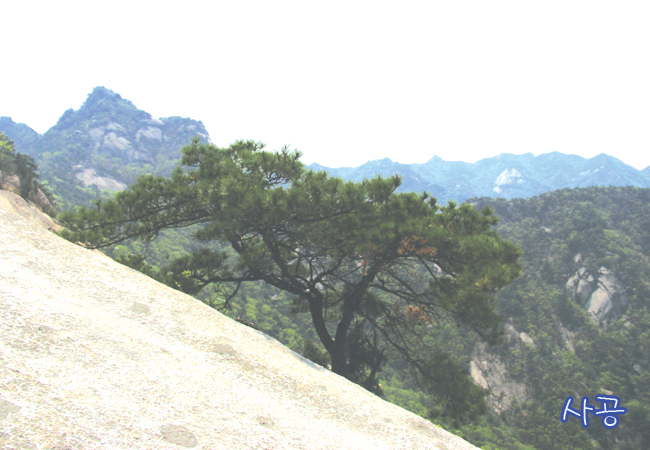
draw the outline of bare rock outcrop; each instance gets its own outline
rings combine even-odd
[[[10,208],[0,206],[0,448],[7,449],[343,449],[474,449],[472,445],[413,414],[384,401],[356,385],[302,358],[266,335],[226,317],[193,298],[165,286],[98,253],[86,250],[62,239]]]
[[[42,189],[37,187],[30,192],[28,196],[28,203],[36,206],[41,211],[51,211],[54,207],[53,203],[43,191]],[[20,184],[20,178],[16,175],[9,175],[3,174],[0,170],[0,192],[8,192],[19,196],[21,191]]]
[[[505,363],[497,353],[489,350],[486,344],[482,342],[478,342],[475,347],[470,364],[470,375],[476,383],[485,389],[489,390],[490,394],[487,399],[490,409],[496,412],[502,412],[509,409],[514,401],[522,402],[527,400],[528,397],[525,385],[520,381],[516,380],[509,374]],[[522,336],[517,335],[517,339],[521,339],[525,344],[532,345]]]
[[[574,300],[578,303],[588,312],[590,317],[597,323],[606,322],[615,311],[626,302],[625,294],[621,290],[620,286],[615,276],[607,268],[602,267],[596,271],[591,271],[584,267],[580,267],[566,283],[566,288],[572,296]]]
[[[31,202],[25,200],[15,193],[5,190],[0,190],[0,210],[4,210],[13,212],[39,225],[48,230],[59,231],[63,228],[57,221],[43,212],[40,206]]]

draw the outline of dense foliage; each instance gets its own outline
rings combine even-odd
[[[386,399],[425,417],[459,434],[477,446],[487,449],[629,449],[650,448],[650,435],[646,426],[650,421],[650,352],[650,287],[650,190],[631,188],[587,188],[556,191],[532,199],[498,200],[484,198],[472,201],[476,207],[491,206],[501,219],[496,231],[523,248],[522,276],[498,292],[498,309],[505,322],[517,332],[508,333],[503,343],[492,348],[489,354],[503,363],[507,381],[525,387],[525,396],[514,398],[506,409],[497,408],[502,392],[494,380],[490,380],[489,412],[481,417],[481,411],[467,411],[455,418],[443,407],[445,392],[454,391],[448,377],[439,377],[438,391],[432,393],[423,388],[409,368],[387,349],[387,363],[378,378]],[[329,362],[305,312],[296,312],[291,296],[262,283],[254,283],[242,288],[231,302],[230,316],[254,325],[296,351],[324,364]],[[565,398],[570,395],[577,398],[609,392],[618,395],[628,411],[615,430],[605,430],[596,419],[586,430],[574,419],[563,425],[558,417]],[[613,297],[614,307],[602,320],[589,314],[567,286],[567,282],[583,267],[596,273],[605,266],[617,280],[618,294]],[[466,370],[472,360],[479,362],[486,354],[477,354],[477,340],[465,327],[449,320],[427,329],[425,343],[438,358],[449,357],[457,366]],[[163,268],[166,255],[179,255],[190,238],[164,234],[147,249],[143,243],[135,243],[131,249],[119,245],[115,255],[125,261],[132,250],[146,256],[149,263]],[[213,300],[210,289],[198,295],[207,303]],[[515,333],[525,333],[533,343],[526,343]],[[471,403],[480,410],[481,401]],[[468,377],[455,377],[461,383]],[[140,259],[140,268],[148,266]]]
[[[348,350],[355,355],[349,368],[376,393],[457,433],[478,446],[488,449],[627,449],[650,448],[648,394],[650,390],[650,320],[648,316],[650,293],[650,195],[646,189],[616,188],[586,188],[550,192],[535,198],[510,200],[482,198],[469,201],[478,209],[489,205],[501,220],[494,230],[524,250],[522,276],[497,293],[497,309],[507,327],[502,344],[486,349],[469,326],[449,315],[423,314],[416,303],[397,300],[403,320],[416,332],[418,348],[425,349],[429,377],[422,377],[383,336],[370,332],[374,309],[350,325]],[[42,136],[25,126],[0,117],[14,143],[0,135],[0,177],[22,179],[21,192],[29,197],[49,184],[62,209],[92,204],[90,200],[111,195],[92,185],[86,186],[75,176],[80,166],[96,168],[97,174],[132,183],[145,172],[152,192],[160,186],[155,175],[169,176],[178,161],[179,150],[201,123],[179,118],[163,119],[165,126],[109,90],[96,88],[81,109],[66,111],[57,125]],[[442,198],[462,199],[476,195],[527,196],[558,186],[585,186],[611,183],[644,185],[630,168],[604,154],[590,160],[553,153],[545,155],[503,155],[475,164],[445,163],[435,158],[423,165],[400,165],[386,160],[370,162],[357,169],[333,169],[329,172],[357,181],[384,172],[389,187],[396,169],[403,172],[404,182],[396,191],[427,189]],[[243,283],[235,294],[211,283],[195,295],[216,308],[229,297],[227,314],[268,334],[321,365],[330,365],[331,358],[314,327],[305,299],[260,280]],[[206,248],[233,261],[239,256],[226,242],[198,242],[192,237],[202,224],[159,231],[154,241],[126,241],[103,249],[116,259],[173,286],[195,293],[202,281],[177,274],[188,254]],[[604,430],[596,420],[585,430],[574,420],[561,425],[558,413],[567,394],[577,398],[605,392],[619,395],[628,411],[617,430]],[[616,284],[611,310],[598,316],[587,312],[590,302],[576,294],[570,282],[579,273],[593,277],[597,286],[604,267]],[[163,127],[163,140],[147,142],[148,150],[139,156],[96,146],[103,141],[92,134],[100,128],[136,144],[138,132],[152,125]],[[327,330],[334,339],[343,312],[334,304],[323,316]],[[484,371],[488,384],[488,392],[469,382],[468,372],[484,363],[490,366]],[[395,294],[374,291],[374,303],[391,302]],[[257,211],[248,203],[235,205],[251,218]],[[495,181],[506,175],[515,178],[500,186],[501,193],[494,192]],[[426,256],[425,246],[411,240],[412,250]],[[502,380],[488,377],[491,370],[505,373]],[[222,192],[204,183],[205,195]],[[39,181],[34,162],[38,164],[46,182]],[[417,205],[431,200],[412,194]],[[414,270],[414,277],[421,280],[426,274]],[[15,148],[33,157],[18,156]],[[382,368],[372,378],[372,367]]]
[[[226,149],[195,140],[183,150],[182,165],[169,178],[146,176],[111,200],[96,202],[96,208],[65,214],[61,219],[77,232],[67,237],[96,248],[109,247],[135,237],[151,242],[162,230],[195,225],[194,240],[209,244],[172,261],[163,276],[169,284],[194,295],[208,285],[220,291],[220,306],[227,307],[244,283],[263,282],[291,295],[295,310],[308,311],[318,339],[329,355],[332,371],[379,393],[378,374],[388,357],[397,356],[414,369],[428,389],[441,395],[443,410],[454,416],[479,414],[484,393],[467,379],[467,369],[446,355],[431,351],[425,340],[429,326],[453,320],[464,323],[482,338],[493,342],[499,335],[500,322],[494,307],[493,294],[517,276],[519,250],[491,230],[497,221],[488,208],[480,212],[470,205],[437,207],[436,201],[425,194],[395,193],[400,180],[376,178],[356,184],[304,169],[297,151],[266,152],[253,141],[239,141]]]
[[[419,324],[418,332],[429,362],[435,362],[437,386],[432,386],[406,363],[394,346],[383,347],[381,372],[376,372],[375,392],[457,433],[484,449],[627,449],[650,448],[648,394],[650,390],[650,356],[647,343],[650,336],[649,300],[650,296],[650,232],[648,227],[650,196],[648,189],[624,188],[586,188],[557,191],[528,199],[481,199],[470,201],[478,209],[489,205],[501,219],[496,232],[524,249],[522,277],[498,292],[497,307],[509,330],[503,342],[481,354],[476,336],[463,324],[442,316],[432,324]],[[230,300],[228,314],[273,336],[296,351],[321,364],[331,364],[330,356],[313,327],[311,314],[299,297],[258,280],[244,284]],[[155,241],[123,242],[105,250],[119,260],[172,285],[176,283],[191,291],[191,279],[173,276],[169,263],[203,247],[237,257],[227,246],[195,242],[191,236],[198,226],[161,231]],[[596,419],[586,430],[574,419],[563,425],[558,418],[564,399],[570,395],[576,398],[610,392],[620,397],[628,412],[617,429],[605,430]],[[586,311],[589,305],[575,295],[568,283],[580,270],[597,278],[604,267],[616,283],[611,310],[599,317]],[[484,390],[475,385],[467,387],[469,362],[479,362],[488,356],[503,365],[506,382],[521,386],[525,395],[510,393],[495,380],[489,379],[488,410],[485,414]],[[367,331],[359,360],[368,378],[373,364],[372,334]],[[215,307],[223,305],[225,292],[209,285],[196,295]],[[341,311],[329,310],[325,316],[326,327],[335,334]],[[407,303],[401,309],[406,318]]]
[[[623,188],[603,187],[555,191],[532,199],[501,200],[481,199],[476,205],[491,205],[502,219],[498,229],[505,236],[520,244],[524,250],[522,278],[500,292],[499,309],[517,330],[528,334],[536,345],[511,345],[500,350],[511,374],[526,384],[530,396],[507,413],[509,422],[517,428],[521,440],[542,449],[578,448],[627,449],[650,448],[650,434],[647,427],[650,417],[650,345],[650,227],[650,190],[630,187]],[[567,396],[577,398],[610,392],[620,397],[628,412],[615,430],[607,430],[597,421],[585,431],[576,420],[562,425],[557,417]],[[595,278],[592,293],[607,286],[606,279],[614,282],[608,287],[612,307],[604,314],[587,313],[592,304],[573,292],[571,281],[580,272]]]

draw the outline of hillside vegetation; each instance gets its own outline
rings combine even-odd
[[[488,352],[503,362],[507,371],[506,378],[523,384],[527,393],[500,416],[517,431],[518,440],[543,449],[567,448],[636,449],[650,447],[650,409],[647,404],[650,399],[650,270],[650,189],[600,187],[556,191],[526,200],[480,199],[474,203],[478,206],[490,205],[501,219],[497,229],[501,235],[521,245],[524,251],[522,277],[499,293],[499,310],[506,321],[507,343]],[[564,399],[568,396],[593,398],[600,393],[617,395],[628,409],[618,428],[606,431],[597,420],[584,430],[576,419],[563,425],[558,419]]]
[[[357,168],[328,169],[314,164],[312,168],[355,181],[380,175],[403,175],[402,191],[429,191],[443,203],[446,199],[466,200],[478,209],[488,206],[500,220],[495,231],[523,250],[521,277],[497,293],[497,307],[503,321],[502,341],[493,347],[480,342],[465,325],[449,319],[426,324],[424,343],[430,348],[439,369],[435,386],[426,386],[390,348],[384,356],[392,362],[377,373],[379,395],[442,425],[485,449],[599,449],[626,450],[650,448],[650,344],[650,209],[649,168],[640,172],[605,154],[588,159],[555,153],[545,155],[503,155],[474,163],[446,162],[436,157],[421,165],[403,165],[388,160],[372,161]],[[79,110],[67,110],[56,125],[43,135],[3,117],[0,127],[15,144],[15,151],[23,153],[32,173],[42,175],[41,186],[50,187],[62,210],[92,203],[93,198],[106,198],[144,174],[168,176],[180,157],[180,150],[195,134],[208,143],[209,139],[201,122],[178,118],[156,119],[106,88],[96,88]],[[327,367],[331,362],[312,327],[309,315],[297,298],[259,281],[242,285],[226,313],[273,336],[292,349]],[[105,250],[117,260],[165,282],[169,262],[199,248],[190,237],[196,226],[161,232],[153,243],[127,242]],[[617,395],[628,410],[617,429],[605,430],[596,419],[586,430],[572,417],[565,425],[558,420],[566,396],[593,398],[600,393]],[[223,302],[222,291],[207,287],[197,297],[215,308]],[[214,243],[212,250],[221,251],[226,248]],[[620,187],[588,187],[597,185],[614,185]]]
[[[380,376],[383,392],[387,399],[458,432],[467,440],[486,449],[637,449],[650,447],[650,328],[650,189],[626,187],[596,187],[555,191],[535,198],[513,200],[484,198],[471,201],[478,207],[490,206],[501,219],[496,231],[524,249],[522,277],[507,286],[498,295],[498,307],[505,324],[503,344],[488,348],[456,323],[439,324],[430,329],[429,342],[439,348],[443,367],[447,360],[471,368],[475,381],[488,389],[489,412],[481,418],[469,416],[460,419],[441,414],[440,399],[424,393],[405,366],[397,364],[385,368]],[[252,323],[300,353],[318,355],[311,344],[318,341],[309,331],[308,320],[303,314],[292,314],[291,299],[259,285],[247,288],[239,296],[230,314]],[[558,419],[566,396],[579,398],[603,393],[617,395],[628,410],[617,429],[607,430],[596,420],[585,430],[576,419],[564,424]],[[440,382],[439,395],[458,388],[452,378]]]
[[[491,347],[479,342],[465,327],[454,322],[438,322],[428,330],[427,341],[439,356],[440,378],[435,395],[429,395],[406,364],[399,364],[399,355],[389,355],[394,362],[379,374],[381,389],[385,398],[456,432],[474,444],[487,449],[635,449],[649,447],[650,394],[650,312],[650,231],[647,226],[650,215],[650,189],[609,187],[560,190],[529,199],[476,199],[471,201],[478,209],[489,205],[501,219],[496,231],[524,249],[522,276],[498,293],[498,308],[505,324],[502,344]],[[295,298],[260,282],[242,287],[227,314],[261,330],[323,366],[330,362],[311,327],[309,315],[295,304]],[[578,398],[604,393],[618,395],[628,411],[616,429],[606,431],[597,420],[586,430],[574,419],[563,425],[558,419],[566,396]],[[150,245],[132,244],[142,257],[128,256],[132,249],[120,245],[112,252],[120,260],[146,272],[165,265],[166,258],[183,253],[180,243],[190,241],[171,231]],[[481,408],[481,399],[452,395],[463,390],[468,371],[477,384],[487,389],[487,409]],[[218,304],[219,293],[208,290],[198,296],[208,304]],[[446,402],[465,412],[454,417],[442,406]],[[463,401],[470,401],[476,408],[458,403]]]

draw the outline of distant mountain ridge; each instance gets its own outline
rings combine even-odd
[[[436,156],[423,164],[401,164],[388,159],[370,161],[360,166],[352,168],[328,168],[315,163],[307,167],[314,170],[323,171],[353,181],[359,181],[379,175],[386,177],[397,174],[404,178],[399,191],[426,191],[442,200],[452,200],[461,201],[476,197],[525,198],[560,189],[596,186],[627,186],[650,187],[650,167],[643,170],[638,170],[609,155],[601,154],[589,159],[579,156],[552,152],[535,156],[531,153],[517,155],[504,153],[492,158],[486,158],[474,163],[454,161],[446,161]]]
[[[649,187],[650,167],[639,171],[604,153],[590,159],[555,152],[536,156],[504,154],[472,163],[445,161],[435,156],[424,164],[401,164],[387,159],[371,161],[358,167],[331,169],[315,164],[308,167],[353,180],[398,173],[404,177],[400,191],[428,191],[442,200],[471,200],[475,207],[491,206],[501,219],[495,230],[524,249],[522,277],[498,293],[498,308],[505,321],[503,345],[491,349],[475,341],[456,323],[445,324],[439,332],[440,350],[449,352],[468,368],[476,383],[490,390],[489,405],[497,415],[475,428],[464,428],[462,436],[481,448],[619,450],[650,447],[650,346],[650,283],[650,190],[619,186]],[[67,111],[47,139],[51,150],[45,150],[43,137],[27,126],[0,117],[0,125],[23,153],[31,141],[45,178],[54,180],[60,196],[68,195],[63,180],[67,175],[85,201],[100,194],[101,183],[121,182],[142,172],[166,174],[177,161],[188,130],[199,122],[178,118],[160,119],[165,126],[177,119],[176,129],[164,127],[115,93],[101,88],[97,96],[76,111]],[[282,338],[287,346],[300,341],[287,331],[305,332],[303,318],[286,313],[268,312],[279,301],[275,292],[253,285],[241,288],[241,301],[231,315],[256,324],[264,332]],[[617,430],[603,430],[596,422],[587,430],[574,418],[564,425],[557,419],[565,397],[592,396],[599,391],[619,396],[628,411]],[[415,411],[428,405],[396,368],[388,367],[383,370],[382,388],[390,401]],[[178,234],[172,248],[169,239],[154,247],[161,259],[184,244]],[[161,129],[162,140],[145,137],[148,127]],[[97,184],[82,185],[83,173]],[[581,188],[594,185],[617,186],[602,188]]]
[[[42,136],[25,124],[13,122],[10,117],[0,117],[0,130],[15,142],[17,151],[33,156],[40,168],[42,178],[48,183],[65,209],[77,204],[86,204],[106,191],[119,191],[135,181],[138,175],[147,173],[168,176],[181,158],[180,150],[195,136],[209,142],[209,135],[201,121],[178,117],[156,119],[116,93],[103,87],[96,87],[78,110],[67,109],[55,125]],[[527,198],[558,189],[597,186],[627,186],[650,187],[650,168],[638,170],[605,153],[589,159],[578,156],[553,152],[535,156],[530,153],[521,155],[503,154],[473,163],[446,161],[436,156],[421,164],[404,164],[385,159],[370,161],[358,167],[330,168],[317,164],[308,167],[350,180],[359,181],[379,175],[387,177],[398,174],[404,179],[399,191],[426,191],[442,201],[451,200],[461,201],[478,197]]]

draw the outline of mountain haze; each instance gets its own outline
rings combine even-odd
[[[378,175],[404,177],[399,191],[426,191],[442,200],[468,201],[478,208],[489,206],[501,219],[494,231],[523,248],[522,276],[497,294],[499,312],[503,318],[504,342],[491,348],[482,343],[462,324],[441,322],[427,332],[428,343],[455,364],[467,368],[474,382],[486,390],[490,412],[475,423],[459,423],[439,414],[435,397],[425,394],[405,367],[385,366],[380,375],[385,399],[450,428],[475,445],[491,450],[562,450],[569,447],[586,450],[633,450],[650,446],[650,307],[650,167],[640,171],[605,153],[592,158],[553,152],[536,156],[505,154],[471,163],[447,161],[435,156],[424,164],[402,164],[386,159],[370,161],[356,168],[327,168],[314,163],[309,167],[357,182]],[[94,89],[80,110],[67,110],[56,125],[42,135],[5,117],[0,119],[0,129],[15,141],[17,150],[35,156],[45,179],[66,208],[87,203],[92,199],[123,188],[142,173],[168,175],[181,157],[179,151],[195,135],[210,140],[201,122],[176,117],[155,119],[115,93],[102,87]],[[307,314],[296,310],[291,297],[260,283],[242,286],[228,315],[253,325],[297,352],[304,352],[306,341],[319,343]],[[618,428],[606,431],[597,419],[585,430],[576,419],[563,424],[558,419],[565,397],[592,397],[599,393],[617,394],[628,411]],[[188,232],[167,229],[152,243],[135,242],[107,250],[125,264],[135,252],[133,268],[164,267],[170,256],[180,256],[193,248]],[[231,333],[255,340],[261,335],[234,327],[220,315],[210,316]],[[0,417],[8,410],[9,418],[22,405],[4,394],[0,384]],[[150,426],[148,439],[162,439],[161,433]],[[146,297],[151,311],[159,300]],[[258,430],[258,423],[248,417],[246,424]],[[0,351],[0,370],[7,364]],[[0,429],[0,448],[3,443],[4,431]],[[116,271],[120,277],[134,274]],[[209,292],[202,297],[210,305]]]
[[[425,190],[441,200],[451,200],[462,201],[475,197],[514,198],[526,198],[559,189],[595,186],[627,186],[650,187],[650,167],[640,171],[605,153],[589,159],[574,155],[568,155],[557,152],[553,152],[535,156],[531,153],[521,155],[503,154],[473,163],[454,161],[446,161],[436,156],[423,164],[401,164],[387,159],[370,161],[360,166],[352,168],[329,168],[316,164],[309,165],[312,169],[325,171],[334,176],[338,176],[353,181],[359,181],[379,175],[386,177],[398,174],[404,178],[399,190],[420,192]]]
[[[180,148],[188,144],[195,135],[208,142],[210,136],[201,121],[178,117],[156,119],[116,93],[103,87],[96,87],[79,110],[66,110],[57,123],[41,136],[26,125],[14,122],[8,117],[0,117],[0,130],[16,143],[17,150],[34,157],[41,170],[42,178],[48,182],[66,209],[75,204],[89,203],[90,199],[104,193],[123,189],[141,174],[169,175],[180,158]],[[442,201],[450,200],[461,201],[474,197],[525,198],[559,189],[595,186],[627,186],[650,187],[650,167],[640,171],[609,155],[602,154],[589,159],[574,155],[552,152],[535,156],[530,153],[521,155],[505,154],[471,163],[444,160],[436,156],[421,164],[404,164],[385,159],[370,161],[358,167],[329,168],[313,163],[309,168],[326,171],[332,175],[355,181],[380,175],[387,177],[397,174],[404,178],[400,191],[428,192]]]

